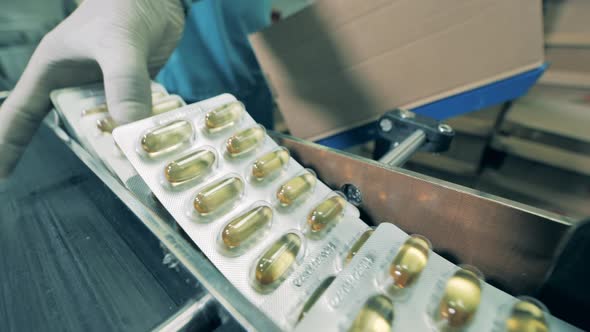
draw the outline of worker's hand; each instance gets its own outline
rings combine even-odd
[[[15,88],[0,109],[0,178],[8,177],[50,107],[49,94],[54,89],[70,86],[75,86],[98,81],[103,77],[109,111],[116,121],[123,123],[149,116],[151,107],[150,79],[163,65],[177,44],[184,26],[184,13],[180,0],[85,0],[76,11],[42,39]]]

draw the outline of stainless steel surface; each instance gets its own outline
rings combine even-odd
[[[361,208],[365,214],[365,221],[374,223],[389,222],[396,224],[407,232],[422,234],[431,240],[437,252],[457,263],[468,263],[479,267],[491,283],[515,295],[531,293],[540,286],[546,273],[549,269],[558,245],[570,227],[570,221],[551,213],[402,169],[388,168],[377,162],[279,134],[273,134],[278,143],[289,148],[295,158],[307,167],[313,168],[321,179],[334,189],[351,182],[363,192],[363,203]]]
[[[164,221],[153,212],[148,209],[140,202],[116,179],[108,171],[101,163],[92,157],[60,127],[56,125],[54,118],[48,117],[45,124],[54,131],[77,156],[85,164],[98,176],[145,225],[176,257],[180,262],[232,317],[246,329],[250,331],[280,331],[278,327],[256,307],[252,305],[213,265],[202,253],[196,250]]]
[[[393,167],[399,167],[403,165],[422,145],[425,142],[426,138],[424,131],[420,130],[416,130],[409,136],[397,145],[395,145],[393,149],[387,152],[379,161],[380,162]]]
[[[215,314],[215,299],[209,294],[205,294],[201,299],[191,301],[188,303],[176,313],[168,319],[152,330],[155,332],[166,332],[189,331],[194,328],[193,324],[200,320],[202,321],[208,315]],[[207,326],[201,326],[198,327],[203,331]],[[213,310],[213,313],[209,312]]]

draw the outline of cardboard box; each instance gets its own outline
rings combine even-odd
[[[546,51],[546,58],[550,65],[549,71],[553,72],[557,71],[568,72],[574,74],[584,74],[590,76],[590,45],[586,46],[574,47],[549,47]]]
[[[545,83],[578,86],[582,85],[590,87],[590,25],[588,21],[590,14],[590,1],[583,0],[548,1],[545,25],[546,35],[545,39],[546,47],[546,60],[551,63],[551,67],[541,80]]]
[[[382,114],[397,107],[414,107],[487,84],[538,67],[543,61],[543,35],[541,2],[537,0],[518,1],[506,0],[426,0],[419,1],[398,0],[321,0],[285,20],[251,36],[252,44],[291,133],[300,137],[313,140],[328,136],[375,120]]]
[[[547,19],[545,23],[546,36],[545,38],[547,46],[552,47],[565,47],[590,46],[590,25],[587,23],[590,16],[590,2],[586,0],[562,0],[556,1],[549,1],[546,15]]]
[[[493,138],[492,147],[507,153],[553,166],[587,175],[590,175],[590,89],[584,88],[571,88],[556,86],[536,85],[527,96],[515,103],[506,116],[498,134]]]

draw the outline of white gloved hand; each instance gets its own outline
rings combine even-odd
[[[0,108],[0,178],[9,176],[23,152],[50,107],[49,94],[54,89],[70,86],[76,86],[104,79],[105,90],[109,112],[118,123],[125,123],[149,116],[151,108],[150,76],[154,76],[164,64],[176,46],[183,30],[185,18],[181,0],[86,0],[69,17],[43,38],[12,93]]]

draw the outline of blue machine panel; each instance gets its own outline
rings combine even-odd
[[[413,112],[428,116],[439,120],[443,120],[460,115],[503,103],[517,98],[525,94],[536,82],[545,71],[549,65],[545,64],[538,68],[471,90],[452,96],[412,109]],[[338,149],[343,149],[355,145],[367,142],[376,138],[376,121],[317,141],[316,143]]]

